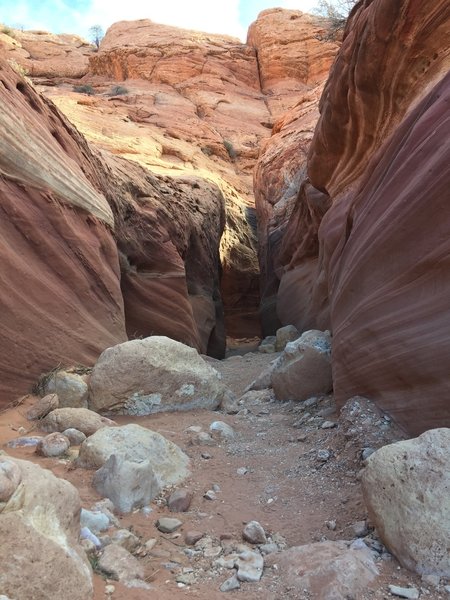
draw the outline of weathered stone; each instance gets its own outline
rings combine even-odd
[[[80,500],[78,492],[69,482],[57,478],[49,471],[29,462],[9,457],[0,457],[0,465],[4,462],[13,463],[20,469],[21,482],[6,504],[0,504],[0,528],[2,540],[0,547],[0,588],[3,593],[15,599],[49,600],[49,582],[51,582],[51,594],[58,598],[66,598],[70,600],[89,600],[93,597],[92,572],[84,551],[78,542],[80,527]]]
[[[93,369],[90,381],[90,406],[96,410],[117,412],[122,414],[145,415],[163,411],[186,410],[197,408],[215,409],[220,405],[226,388],[220,380],[220,375],[200,357],[196,350],[178,342],[162,336],[153,336],[139,340],[133,340],[107,349],[102,353]]]
[[[78,446],[86,440],[86,435],[82,432],[77,429],[73,428],[68,428],[62,432],[69,440],[71,446]]]
[[[137,508],[147,505],[159,492],[160,486],[152,466],[152,462],[149,458],[141,462],[128,461],[121,453],[111,455],[102,467],[96,472],[93,479],[93,485],[97,492],[104,497],[109,498],[113,503],[115,509],[122,513],[128,513]]]
[[[168,507],[171,512],[186,512],[189,508],[192,500],[193,494],[189,491],[184,489],[180,489],[173,492],[170,496],[168,500]]]
[[[284,351],[274,365],[271,377],[272,386],[278,400],[295,400],[302,401],[316,394],[327,393],[332,389],[331,356],[331,341],[329,333],[313,330],[304,333],[296,340],[287,344]]]
[[[6,444],[8,448],[27,447],[34,447],[38,445],[40,441],[45,437],[43,436],[22,436],[11,440]]]
[[[128,551],[133,552],[140,545],[140,541],[137,536],[127,529],[120,529],[114,532],[112,536],[112,543],[120,545]]]
[[[238,569],[237,574],[237,580],[244,582],[256,582],[260,580],[262,576],[264,564],[264,559],[258,552],[246,551],[240,554],[236,562],[236,565]]]
[[[251,521],[244,527],[243,534],[243,539],[248,542],[252,544],[265,544],[267,541],[266,534],[263,528],[259,522],[255,521]]]
[[[185,533],[184,539],[186,544],[191,546],[196,544],[205,534],[203,532],[192,530],[190,530]]]
[[[43,397],[38,399],[34,404],[27,412],[27,420],[35,420],[44,418],[48,413],[55,409],[59,407],[59,400],[57,394],[52,393],[46,395]]]
[[[43,430],[52,432],[59,431],[61,432],[67,429],[72,428],[79,430],[87,436],[91,435],[102,428],[115,425],[115,422],[92,411],[85,408],[72,408],[60,408],[52,411],[40,422],[40,426]]]
[[[60,408],[70,407],[77,408],[87,408],[88,404],[88,386],[85,380],[85,376],[73,372],[61,370],[54,373],[47,379],[45,386],[45,394],[57,394]]]
[[[225,422],[221,421],[215,421],[210,425],[209,429],[213,438],[219,439],[223,441],[228,441],[232,440],[235,436],[235,432],[233,428]]]
[[[101,429],[91,436],[81,445],[78,463],[81,467],[97,469],[104,465],[112,454],[122,455],[125,460],[135,462],[141,462],[148,459],[161,486],[176,485],[189,475],[189,458],[174,444],[158,433],[135,424],[131,424],[119,427],[110,427]]]
[[[350,544],[343,541],[325,541],[291,548],[266,557],[266,566],[272,566],[276,564],[285,589],[291,594],[300,597],[307,594],[312,596],[318,600],[345,600],[349,598],[360,598],[365,587],[376,578],[378,572],[370,550],[364,545],[360,548],[353,548]]]
[[[57,457],[67,453],[70,446],[70,442],[68,438],[63,434],[58,432],[54,432],[46,436],[37,444],[35,452],[39,455],[47,457]]]
[[[203,431],[201,431],[190,438],[190,443],[194,445],[207,446],[216,446],[217,444],[216,440],[208,433]]]
[[[98,511],[92,511],[85,509],[81,509],[80,518],[80,527],[87,527],[93,534],[99,533],[108,529],[110,525],[110,520],[107,515],[102,512]]]
[[[300,333],[294,325],[287,325],[280,328],[276,331],[276,335],[275,350],[278,352],[283,351],[288,343],[297,339],[300,337]]]
[[[22,475],[19,466],[14,461],[3,458],[0,462],[0,512],[1,510],[2,503],[5,503],[9,500],[20,484],[22,479]]]
[[[268,336],[263,339],[261,343],[258,347],[258,351],[261,353],[267,354],[271,354],[276,352],[276,337],[274,336]]]
[[[402,565],[422,575],[433,574],[450,578],[450,551],[448,543],[450,536],[450,504],[448,500],[448,494],[450,487],[450,428],[441,428],[428,431],[417,438],[399,442],[385,446],[374,453],[367,459],[367,465],[362,474],[362,487],[370,518],[387,549],[393,553]]]
[[[392,595],[411,600],[415,600],[419,599],[420,594],[418,589],[413,587],[414,588],[407,588],[394,585],[389,585],[388,587],[390,592]]]
[[[240,589],[240,583],[236,575],[235,575],[223,582],[219,588],[221,592],[226,592],[238,589]]]
[[[98,567],[109,576],[124,583],[130,582],[137,579],[143,579],[144,575],[144,570],[139,561],[128,550],[117,544],[109,544],[104,550],[98,561]]]
[[[175,531],[181,527],[183,523],[179,519],[166,517],[161,517],[156,523],[157,529],[163,533],[171,533]]]

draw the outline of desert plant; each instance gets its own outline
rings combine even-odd
[[[319,0],[317,6],[314,10],[315,13],[326,18],[328,22],[327,27],[327,34],[319,38],[326,41],[335,40],[341,38],[344,29],[350,12],[358,0]]]
[[[8,62],[15,72],[24,78],[28,79],[27,75],[28,76],[29,72],[26,67],[23,66],[18,63],[14,60],[12,59],[8,59],[7,63]]]
[[[129,90],[122,86],[118,85],[112,87],[108,94],[110,96],[125,95],[129,93]]]
[[[226,149],[230,158],[233,160],[238,156],[237,152],[234,147],[231,141],[227,140],[224,139],[223,142],[224,146]]]
[[[89,33],[90,39],[95,46],[96,46],[97,50],[99,49],[100,43],[104,36],[103,30],[101,26],[97,24],[92,26],[89,29]]]
[[[96,93],[91,85],[75,85],[77,86],[73,86],[73,91],[79,93],[83,93],[89,95],[93,95]]]

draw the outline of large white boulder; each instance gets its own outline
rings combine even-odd
[[[90,380],[90,408],[97,411],[141,416],[166,411],[186,410],[202,408],[215,409],[220,405],[227,388],[223,385],[220,374],[202,359],[195,349],[163,336],[154,336],[143,339],[129,341],[107,349],[101,354],[92,372]]]
[[[130,424],[123,426],[100,429],[84,441],[80,448],[80,452],[77,461],[78,465],[87,468],[100,469],[113,454],[125,460],[138,463],[148,461],[156,476],[161,486],[174,485],[180,482],[189,475],[189,458],[179,447],[158,433],[135,424]]]
[[[303,333],[298,339],[286,344],[285,349],[273,366],[271,376],[272,387],[278,400],[288,400],[303,401],[314,395],[327,393],[332,390],[331,350],[331,338],[328,331],[324,332],[316,330],[311,330]]]
[[[450,428],[441,428],[427,431],[417,438],[384,446],[369,457],[362,475],[363,492],[369,515],[385,545],[396,557],[403,566],[422,575],[435,575],[450,578]]]
[[[84,551],[78,543],[80,528],[80,499],[77,489],[67,481],[57,478],[51,472],[29,462],[2,455],[0,459],[0,472],[6,473],[10,480],[18,484],[6,502],[0,502],[0,591],[10,597],[25,600],[47,600],[51,598],[63,598],[69,600],[90,600],[93,595],[92,572]]]

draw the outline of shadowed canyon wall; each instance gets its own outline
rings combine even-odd
[[[378,402],[394,419],[413,435],[431,427],[450,425],[448,365],[450,354],[448,323],[450,213],[448,204],[449,164],[448,76],[449,58],[449,5],[439,0],[424,4],[416,0],[366,0],[357,4],[350,17],[342,43],[320,101],[320,117],[306,159],[297,172],[301,176],[300,191],[290,214],[284,213],[266,228],[270,259],[269,294],[277,294],[277,315],[282,323],[294,322],[299,328],[331,327],[333,334],[333,374],[336,397],[339,403],[356,394],[365,394]],[[256,184],[267,179],[264,153],[256,169]],[[263,182],[256,193],[260,214],[267,210]],[[289,146],[281,150],[285,153],[294,150]],[[298,155],[307,153],[300,147]]]

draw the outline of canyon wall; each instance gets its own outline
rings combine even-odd
[[[301,178],[299,194],[290,213],[279,209],[282,217],[266,229],[273,278],[269,292],[277,295],[277,316],[282,323],[294,323],[301,329],[331,327],[333,334],[333,373],[336,397],[340,404],[356,393],[370,396],[411,434],[433,427],[450,424],[448,405],[449,384],[446,366],[450,354],[445,307],[449,291],[448,267],[450,223],[448,204],[449,175],[448,100],[449,34],[449,5],[439,0],[424,4],[416,0],[366,0],[358,3],[350,16],[342,44],[319,102],[320,117],[305,160],[305,148],[297,148],[303,162],[296,173]],[[256,170],[257,196],[262,214],[267,206],[264,196],[267,165],[263,153]]]

